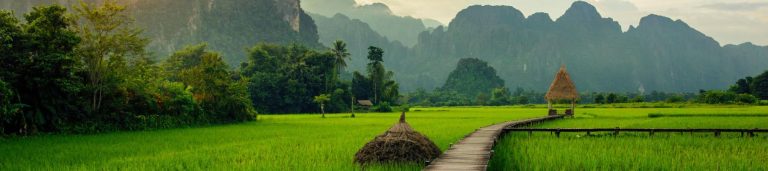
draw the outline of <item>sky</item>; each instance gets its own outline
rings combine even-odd
[[[625,31],[631,25],[637,25],[641,17],[651,14],[655,14],[669,17],[675,20],[680,19],[694,28],[715,39],[722,45],[729,44],[740,44],[746,42],[751,42],[758,45],[768,45],[768,0],[585,0],[596,7],[602,16],[612,18],[620,23]],[[527,15],[537,12],[544,12],[549,13],[553,20],[561,16],[574,0],[355,0],[359,4],[368,4],[378,2],[387,4],[396,15],[434,19],[447,25],[454,16],[461,10],[471,5],[504,5],[513,6]]]

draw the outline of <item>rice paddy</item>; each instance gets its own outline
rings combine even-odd
[[[356,118],[349,118],[349,114],[333,114],[322,120],[319,114],[309,115],[262,115],[257,122],[218,126],[138,132],[123,132],[93,135],[47,135],[19,138],[8,138],[0,140],[0,170],[361,170],[353,161],[354,154],[366,143],[398,121],[399,113],[358,113]],[[513,108],[430,108],[426,109],[413,109],[407,115],[407,119],[413,128],[429,137],[443,150],[477,128],[488,125],[509,120],[515,120],[540,116],[541,109]],[[424,166],[420,164],[386,164],[368,167],[372,170],[419,170]]]
[[[725,133],[720,137],[714,137],[712,133],[660,133],[650,136],[646,133],[625,133],[615,136],[605,133],[588,136],[584,133],[562,133],[559,139],[549,133],[535,133],[530,136],[526,133],[510,133],[498,142],[488,170],[559,170],[565,168],[569,170],[768,170],[768,136],[762,135],[753,138],[743,137],[738,133]],[[722,128],[768,128],[768,117],[762,114],[768,113],[767,107],[748,107],[732,108],[629,108],[619,109],[601,108],[577,110],[576,118],[554,121],[535,126],[541,128]],[[663,114],[663,116],[651,116],[650,113]]]
[[[89,135],[42,135],[27,137],[0,137],[0,170],[361,170],[362,168],[353,162],[355,152],[375,136],[382,133],[398,120],[399,113],[358,113],[356,118],[350,118],[348,114],[332,114],[323,119],[319,114],[261,115],[258,121],[240,124],[135,132],[123,132]],[[575,133],[562,134],[561,139],[543,132],[530,137],[526,134],[511,134],[497,144],[491,170],[558,170],[564,168],[580,170],[765,170],[768,157],[768,140],[764,134],[754,138],[742,138],[734,134],[725,134],[720,138],[715,138],[710,134],[681,135],[660,133],[651,138],[646,134],[623,134],[617,137],[599,135],[588,137]],[[575,118],[549,122],[536,126],[550,128],[614,128],[768,128],[768,117],[750,115],[735,117],[688,116],[684,117],[647,117],[651,113],[659,113],[667,115],[682,114],[751,114],[768,113],[768,107],[720,106],[694,106],[678,108],[642,108],[602,106],[592,106],[595,108],[578,108]],[[544,116],[547,110],[541,104],[532,106],[494,107],[413,108],[406,118],[413,128],[430,138],[443,150],[478,128],[500,122]],[[423,163],[398,163],[370,166],[365,170],[419,170],[423,168]]]

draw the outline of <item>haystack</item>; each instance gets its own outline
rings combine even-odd
[[[412,162],[421,163],[432,160],[438,157],[441,152],[437,146],[425,136],[415,131],[405,120],[405,112],[403,112],[400,117],[400,121],[384,133],[376,137],[356,153],[355,158],[355,162],[364,165],[372,163],[408,162]]]

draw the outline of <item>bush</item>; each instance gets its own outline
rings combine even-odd
[[[735,102],[741,104],[754,104],[758,102],[758,99],[754,96],[750,94],[738,94],[735,98]]]
[[[677,103],[684,102],[685,100],[683,96],[678,95],[674,95],[669,97],[665,100],[667,103]]]
[[[706,91],[700,94],[697,100],[702,103],[713,104],[724,104],[733,103],[736,97],[736,94],[731,92],[726,92],[717,90],[713,90],[711,91]]]
[[[383,102],[371,108],[372,111],[379,112],[391,112],[393,111],[392,108],[388,102]]]

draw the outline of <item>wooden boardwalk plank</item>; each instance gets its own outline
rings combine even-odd
[[[448,171],[454,170],[469,171],[477,171],[486,170],[488,162],[491,156],[491,151],[497,138],[504,128],[511,126],[526,124],[537,121],[547,120],[564,117],[561,115],[557,115],[519,121],[511,121],[488,126],[478,129],[461,140],[456,144],[453,145],[447,150],[437,159],[423,170]]]

